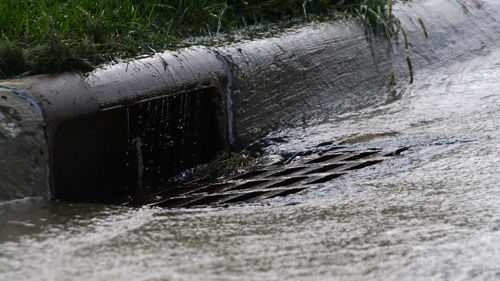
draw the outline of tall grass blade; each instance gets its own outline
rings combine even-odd
[[[406,59],[409,71],[410,79],[409,83],[412,84],[413,84],[414,79],[414,75],[412,65],[412,63],[409,56],[407,56]]]
[[[423,30],[424,34],[427,40],[429,37],[429,36],[427,32],[426,28],[422,19],[420,18],[418,18],[418,21]]]

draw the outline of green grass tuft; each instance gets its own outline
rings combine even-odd
[[[398,25],[388,10],[392,1],[374,0],[268,0],[264,1],[250,0],[104,0],[1,0],[0,5],[0,79],[43,73],[53,73],[65,71],[87,72],[101,64],[173,48],[187,37],[212,35],[222,32],[229,32],[255,24],[295,20],[299,18],[305,20],[340,12],[360,18],[368,30],[377,35],[384,34],[390,37],[397,35]]]

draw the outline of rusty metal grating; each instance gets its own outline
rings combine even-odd
[[[245,203],[252,203],[279,196],[285,196],[305,190],[314,186],[347,176],[357,170],[377,164],[403,152],[409,148],[401,147],[392,149],[372,149],[361,151],[349,151],[325,153],[320,155],[297,156],[292,160],[281,162],[239,175],[224,181],[208,182],[202,180],[174,186],[166,187],[162,190],[152,194],[129,197],[117,203],[126,206],[145,206],[171,208],[181,208],[215,206],[224,206]]]

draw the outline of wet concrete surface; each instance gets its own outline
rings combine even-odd
[[[73,204],[30,198],[0,203],[0,280],[119,280],[123,279],[156,280],[494,280],[500,279],[500,220],[497,215],[500,211],[500,152],[500,51],[497,36],[495,44],[487,44],[486,52],[468,53],[456,61],[440,62],[428,70],[420,69],[413,85],[401,84],[390,91],[383,92],[375,104],[339,114],[333,114],[318,124],[274,131],[261,139],[262,150],[273,155],[341,145],[357,148],[408,146],[412,148],[390,161],[361,170],[353,177],[331,183],[322,183],[305,191],[281,198],[273,198],[259,204],[217,209],[195,209],[131,208],[103,205]],[[490,36],[483,42],[495,40]]]
[[[401,21],[406,37],[400,32],[399,37],[389,44],[385,39],[372,36],[368,40],[364,29],[351,21],[343,21],[316,23],[278,34],[267,40],[245,41],[219,49],[230,66],[232,77],[233,129],[237,147],[242,147],[275,131],[292,127],[317,125],[329,119],[331,115],[341,115],[383,102],[383,93],[394,90],[387,87],[391,79],[391,72],[394,66],[396,79],[403,84],[411,80],[406,57],[410,59],[415,77],[422,71],[445,67],[454,62],[466,61],[477,56],[487,55],[496,45],[500,31],[498,20],[498,4],[493,1],[471,1],[438,0],[398,2],[394,12]]]
[[[0,87],[0,202],[28,196],[44,196],[48,193],[47,182],[47,162],[48,154],[44,131],[44,121],[36,107],[31,104],[28,96],[22,97],[11,89]]]
[[[388,59],[388,50],[385,41],[372,45],[366,37],[364,29],[352,21],[341,20],[333,23],[317,23],[283,33],[267,40],[258,40],[243,42],[223,48],[220,51],[227,61],[233,78],[232,88],[233,114],[234,118],[233,127],[234,136],[236,141],[235,145],[240,148],[255,140],[263,137],[270,132],[284,128],[315,124],[324,120],[330,114],[336,114],[354,109],[360,105],[367,106],[376,102],[380,89],[387,85],[390,78],[391,65]]]

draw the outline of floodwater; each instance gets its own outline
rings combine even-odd
[[[500,152],[500,49],[493,50],[441,68],[419,71],[414,84],[399,86],[385,93],[384,101],[376,105],[343,114],[313,127],[297,128],[273,133],[269,138],[287,140],[265,148],[271,153],[312,149],[328,140],[334,145],[348,145],[356,148],[410,146],[410,150],[392,160],[361,170],[351,178],[322,184],[297,194],[254,205],[215,209],[172,210],[52,202],[34,197],[0,203],[0,280],[496,280],[500,279]]]

